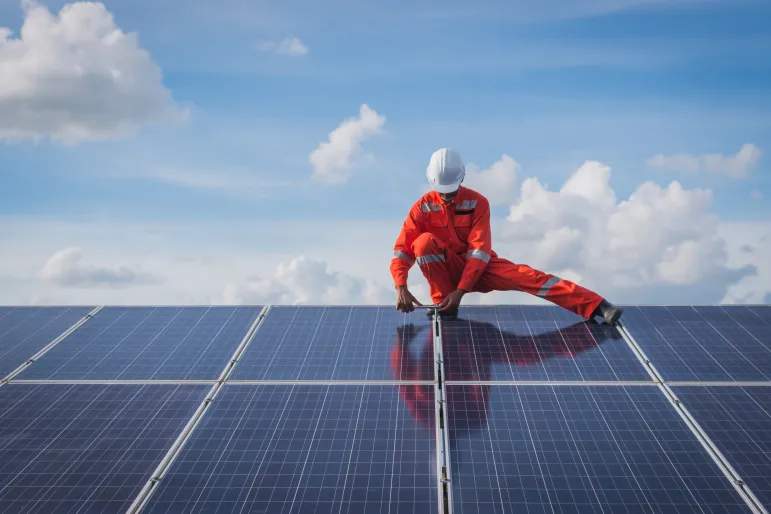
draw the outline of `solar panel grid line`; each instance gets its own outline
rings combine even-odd
[[[742,478],[711,439],[671,388],[666,384],[660,384],[659,386],[662,391],[691,431],[736,490],[740,494],[747,504],[755,513],[762,514],[769,514],[769,512],[761,503]]]
[[[436,382],[432,380],[335,380],[241,380],[229,379],[225,382],[230,385],[334,385],[338,384],[357,385],[405,385],[409,384],[420,385],[432,385]]]
[[[571,381],[549,380],[544,381],[532,380],[451,380],[443,382],[448,385],[507,385],[530,386],[546,385],[555,386],[584,386],[588,387],[597,386],[611,386],[654,387],[660,385],[656,382],[650,381],[626,381],[622,380],[616,381]]]
[[[437,457],[437,470],[439,513],[450,514],[454,513],[451,476],[452,478],[451,464],[449,452],[449,429],[446,397],[445,390],[444,359],[441,316],[434,314],[435,381],[435,417]]]
[[[771,381],[666,381],[666,385],[674,387],[683,386],[718,387],[771,387]]]
[[[104,307],[100,305],[96,307],[77,322],[37,352],[24,363],[8,374],[5,378],[0,381],[0,386],[8,382],[18,375],[30,366],[37,360],[85,323],[100,311]]]
[[[177,457],[218,394],[239,359],[270,310],[270,306],[266,305],[262,309],[239,345],[205,398],[196,410],[160,463],[151,477],[140,492],[128,510],[126,514],[135,514],[140,512],[147,504],[159,481],[163,479],[166,473]]]
[[[724,449],[726,456],[734,463],[734,467],[747,485],[747,491],[763,506],[771,505],[771,437],[771,392],[758,387],[725,387],[717,388],[698,385],[679,388],[678,395],[692,416],[698,418],[706,432],[710,434],[716,445]]]
[[[51,384],[68,385],[86,385],[90,384],[95,385],[151,385],[155,384],[160,385],[212,385],[217,382],[214,380],[178,380],[144,379],[130,380],[126,379],[122,380],[117,379],[113,380],[84,379],[82,380],[62,380],[56,379],[48,380],[26,379],[15,379],[10,382],[16,384],[41,385]]]
[[[657,383],[664,383],[664,378],[636,341],[632,335],[620,321],[616,327],[622,337],[640,361],[654,381]]]
[[[266,304],[262,309],[239,345],[236,349],[232,357],[218,378],[218,382],[225,382],[230,375],[249,344],[253,339],[254,335],[270,311],[271,306]]]

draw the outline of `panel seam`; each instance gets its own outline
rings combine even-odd
[[[450,458],[448,414],[444,375],[444,363],[441,316],[435,308],[433,315],[434,327],[435,383],[435,417],[437,456],[437,483],[439,494],[439,513],[452,514],[453,507]]]
[[[137,514],[145,508],[156,489],[158,484],[164,477],[201,421],[203,417],[227,381],[235,366],[262,323],[269,313],[271,306],[267,305],[262,309],[216,381],[174,442],[134,500],[125,514]]]
[[[635,353],[657,382],[659,388],[705,450],[752,511],[757,514],[770,514],[744,480],[725,457],[698,422],[691,414],[683,403],[677,396],[643,351],[630,332],[619,322],[617,329],[626,342]]]
[[[9,382],[25,370],[49,351],[99,312],[104,307],[103,305],[99,305],[92,310],[61,334],[49,343],[0,381],[0,386],[1,386]]]

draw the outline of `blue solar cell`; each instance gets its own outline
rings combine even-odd
[[[732,381],[771,380],[771,324],[748,307],[632,307],[627,309],[622,322],[665,380]]]
[[[187,512],[196,513],[266,512],[272,513],[435,513],[438,509],[434,430],[419,425],[413,420],[394,386],[226,385],[215,400],[152,495],[144,512],[153,514]],[[434,416],[433,401],[421,405],[425,416]]]
[[[63,333],[92,310],[92,307],[22,307],[18,308],[6,308],[0,311],[0,378],[4,377],[21,365],[44,347]]]
[[[117,513],[126,511],[205,396],[209,386],[143,385],[11,385],[0,387],[0,512],[11,514],[36,512],[53,513]]]
[[[760,500],[767,506],[771,505],[771,387],[687,387],[677,386],[672,389],[710,438]]]
[[[617,329],[603,323],[587,322],[563,309],[547,306],[519,306],[515,307],[481,307],[465,309],[456,321],[442,321],[442,342],[444,357],[445,379],[449,381],[528,380],[574,381],[609,380],[652,380]]]
[[[400,313],[392,307],[273,307],[234,369],[231,379],[236,380],[434,380],[433,345],[426,350],[426,343],[433,340],[431,324],[423,311],[406,314]],[[427,351],[432,357],[428,363],[421,356]]]
[[[657,387],[645,386],[493,386],[447,385],[453,501],[456,513],[563,512],[599,513],[638,512],[717,513],[752,512]]]
[[[222,307],[111,307],[103,309],[21,374],[19,379],[59,379],[64,380],[95,379],[217,379],[260,312],[260,307]]]

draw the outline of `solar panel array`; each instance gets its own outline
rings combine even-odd
[[[0,313],[0,513],[219,513],[242,512],[297,513],[466,513],[767,512],[771,507],[771,306],[669,307],[628,307],[619,328],[586,321],[556,306],[463,307],[459,320],[431,322],[422,311],[404,315],[389,307],[219,307],[2,307]]]

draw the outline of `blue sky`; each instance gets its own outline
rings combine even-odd
[[[0,216],[4,218],[102,222],[319,220],[394,221],[397,226],[422,189],[428,156],[438,147],[452,146],[468,161],[486,169],[506,153],[519,163],[518,181],[534,176],[555,191],[588,159],[612,166],[611,184],[620,202],[647,180],[664,186],[677,179],[686,189],[707,188],[714,192],[710,210],[723,222],[769,221],[771,125],[771,3],[760,1],[680,1],[629,0],[521,2],[362,2],[347,0],[327,2],[226,0],[222,2],[123,0],[104,2],[120,30],[137,33],[139,44],[162,71],[162,82],[178,105],[190,111],[187,120],[157,125],[143,124],[136,134],[116,140],[65,144],[47,139],[0,142]],[[386,118],[382,133],[362,140],[363,151],[371,158],[352,169],[351,179],[341,185],[313,182],[309,155],[343,120],[357,115],[364,103]],[[754,144],[761,156],[742,179],[709,172],[690,173],[652,169],[645,162],[655,155],[734,155],[746,144]],[[259,51],[261,41],[278,41],[297,36],[309,50],[306,55],[291,56]],[[24,14],[18,2],[0,4],[0,23],[18,37]],[[44,0],[40,3],[55,13],[67,2]],[[501,219],[509,212],[509,205],[498,205],[493,212]]]

